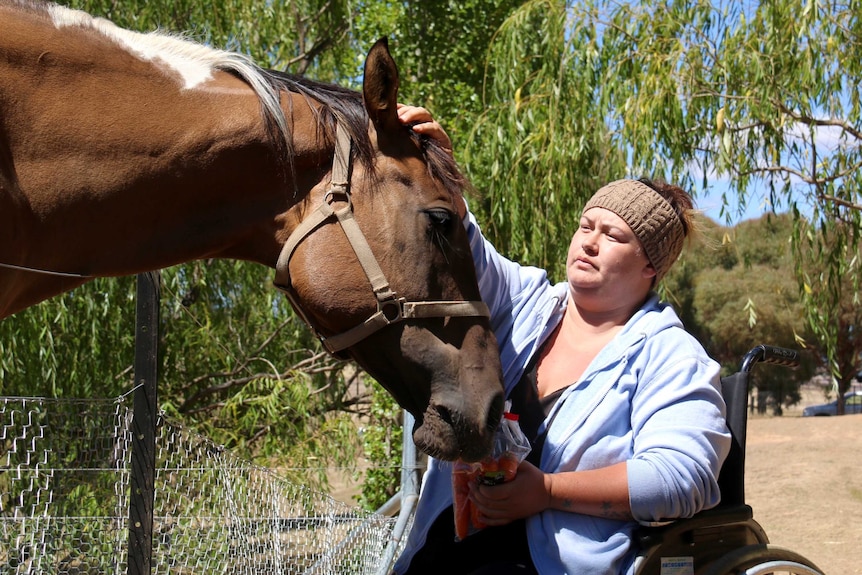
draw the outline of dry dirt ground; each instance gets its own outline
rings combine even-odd
[[[862,415],[835,417],[800,417],[803,406],[825,402],[821,390],[807,390],[801,404],[785,411],[782,417],[754,416],[749,418],[746,466],[746,499],[754,510],[754,516],[764,529],[772,543],[792,550],[808,558],[827,575],[862,575]],[[337,499],[350,502],[356,495],[356,487],[342,482],[331,493]]]
[[[812,561],[827,575],[862,575],[862,415],[835,417],[801,417],[801,407],[805,405],[824,402],[821,392],[806,394],[802,404],[779,417],[753,417],[749,419],[746,466],[746,500],[753,507],[755,518],[765,530],[772,543],[800,553]]]

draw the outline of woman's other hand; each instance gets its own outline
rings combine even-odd
[[[427,136],[438,142],[439,145],[451,154],[452,152],[452,142],[448,135],[441,125],[436,121],[427,109],[420,107],[398,104],[398,117],[402,124],[410,126],[414,132]]]
[[[504,525],[512,521],[540,513],[549,507],[550,500],[545,473],[526,461],[519,465],[517,474],[513,480],[497,485],[475,485],[471,486],[470,498],[478,509],[482,520],[488,525]]]

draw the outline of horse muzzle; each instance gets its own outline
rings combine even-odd
[[[495,393],[482,394],[484,401],[477,403],[466,402],[463,396],[450,392],[442,399],[433,398],[425,412],[417,416],[413,431],[413,439],[418,448],[429,455],[441,460],[451,461],[459,459],[469,462],[478,461],[489,454],[493,446],[494,435],[502,416],[504,400],[502,388]]]

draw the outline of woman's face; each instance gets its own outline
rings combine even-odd
[[[649,262],[639,241],[625,221],[613,212],[603,208],[591,208],[582,215],[578,228],[572,238],[567,259],[567,277],[572,295],[576,300],[579,295],[600,296],[612,303],[633,299],[642,300],[651,288],[655,271]]]

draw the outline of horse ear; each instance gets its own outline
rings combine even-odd
[[[397,66],[388,49],[388,39],[384,37],[376,42],[370,50],[365,61],[363,88],[363,97],[367,112],[378,133],[378,138],[391,131],[400,131],[400,125],[397,115],[397,96],[399,84],[399,76]]]

